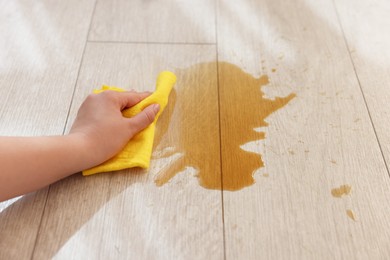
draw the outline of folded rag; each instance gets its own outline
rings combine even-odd
[[[142,131],[140,132],[131,139],[121,152],[102,164],[87,170],[82,171],[84,176],[102,172],[107,172],[120,170],[135,167],[147,168],[149,167],[153,144],[156,122],[159,116],[167,105],[169,95],[176,81],[176,76],[171,72],[165,71],[160,73],[157,79],[155,92],[134,106],[123,111],[123,115],[128,118],[134,116],[150,105],[156,103],[160,105],[160,110],[156,116],[154,122]],[[94,93],[99,93],[108,90],[112,90],[122,92],[126,90],[115,87],[104,86],[99,90],[95,90]]]

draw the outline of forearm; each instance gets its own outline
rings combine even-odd
[[[141,112],[131,118],[123,117],[122,110],[133,106],[151,94],[149,93],[123,92],[105,91],[104,93],[91,95],[86,99],[80,108],[75,121],[68,136],[38,137],[0,137],[0,201],[4,200],[39,189],[72,174],[97,165],[109,159],[122,149],[133,136],[152,123],[159,110],[159,105],[150,105]]]
[[[87,168],[94,166],[96,163],[91,156],[88,156],[88,150],[83,139],[76,135],[68,135],[66,136],[32,137],[0,137],[0,201],[1,201],[42,188],[56,181]]]

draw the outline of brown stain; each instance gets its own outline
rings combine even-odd
[[[215,62],[195,65],[187,69],[183,69],[175,71],[177,78],[177,83],[174,88],[174,92],[170,95],[168,104],[164,112],[159,119],[156,130],[154,149],[157,158],[168,158],[173,155],[178,154],[182,155],[179,159],[169,161],[159,172],[155,178],[155,182],[157,186],[161,186],[165,184],[175,177],[179,172],[183,172],[188,167],[192,167],[196,169],[200,177],[200,184],[205,187],[212,187],[215,189],[221,189],[221,176],[220,153],[218,108],[217,69],[217,65]],[[173,147],[168,152],[161,154],[167,147]]]
[[[272,68],[271,70],[273,73],[276,72],[276,68]]]
[[[156,184],[160,186],[166,183],[187,167],[194,167],[198,172],[199,182],[201,186],[208,189],[239,190],[254,183],[253,173],[264,165],[260,154],[245,151],[239,147],[249,142],[264,139],[266,133],[253,131],[254,128],[267,126],[266,118],[271,114],[286,105],[296,94],[291,94],[287,97],[271,99],[265,98],[261,88],[270,82],[266,75],[256,78],[245,72],[235,65],[223,62],[217,63],[213,62],[195,65],[188,69],[177,71],[178,83],[174,98],[170,97],[170,101],[167,107],[168,111],[162,115],[158,124],[155,149],[159,150],[169,147],[175,146],[175,151],[161,157],[167,157],[175,153],[183,154],[177,161],[171,163],[161,170],[155,179]],[[215,88],[219,82],[219,89]],[[169,119],[167,114],[171,114]]]
[[[236,66],[226,63],[219,64],[220,86],[220,103],[221,137],[222,143],[221,145],[223,181],[223,190],[238,190],[244,187],[252,185],[254,181],[253,175],[256,170],[264,166],[262,159],[260,154],[248,152],[241,149],[240,146],[249,142],[257,140],[265,139],[265,132],[255,132],[253,128],[269,126],[265,120],[269,115],[286,105],[295,95],[295,93],[283,98],[277,97],[273,100],[265,98],[261,88],[269,83],[268,76],[264,75],[258,78],[246,73]]]
[[[331,190],[331,193],[333,197],[340,198],[344,195],[348,195],[349,194],[351,190],[351,186],[347,185],[342,185],[338,188],[335,188]]]
[[[348,209],[347,211],[346,209],[346,213],[348,217],[354,221],[356,221],[355,215],[354,214],[352,210]]]

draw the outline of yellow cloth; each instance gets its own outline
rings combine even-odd
[[[140,112],[149,105],[157,103],[160,105],[160,109],[153,123],[142,131],[133,137],[121,152],[112,158],[102,164],[90,169],[83,171],[83,175],[91,175],[96,173],[114,171],[135,167],[147,168],[149,167],[153,144],[156,122],[159,116],[167,105],[169,95],[176,81],[176,76],[171,72],[166,71],[160,73],[157,79],[156,86],[156,91],[151,95],[136,105],[123,111],[123,115],[129,118],[134,116]],[[99,93],[106,90],[112,90],[121,92],[125,90],[114,87],[104,86],[99,90],[95,90],[94,93]]]

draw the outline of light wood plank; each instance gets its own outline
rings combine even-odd
[[[0,69],[0,135],[49,135],[62,134],[64,128],[72,94],[75,84],[93,10],[94,0],[80,2],[76,1],[65,1],[61,2],[45,1],[0,1]],[[0,259],[30,259],[34,246],[47,194],[47,188],[41,191],[24,196],[15,200],[0,203]]]
[[[211,256],[214,259],[223,259],[223,239],[221,190],[211,191],[199,187],[198,180],[193,176],[199,163],[209,165],[204,170],[220,174],[218,134],[217,67],[215,63],[206,70],[195,64],[216,60],[216,46],[178,45],[114,44],[90,43],[87,47],[74,101],[71,112],[71,119],[75,116],[80,104],[93,88],[98,88],[103,84],[113,85],[136,90],[153,90],[158,72],[169,69],[177,73],[178,80],[168,106],[158,123],[154,158],[149,171],[133,170],[101,174],[88,177],[75,176],[53,186],[50,193],[35,252],[34,259],[54,258],[61,259],[205,259]],[[159,188],[154,182],[159,173],[168,166],[181,171],[172,181]],[[203,126],[203,132],[195,132],[190,129],[198,129],[198,125]],[[194,151],[202,156],[193,158]],[[203,158],[200,163],[193,159]],[[188,150],[191,143],[193,150]],[[167,153],[164,157],[157,155]]]
[[[389,84],[390,80],[390,41],[390,37],[388,30],[390,27],[390,20],[388,16],[390,11],[390,5],[389,1],[382,0],[373,2],[369,1],[352,1],[344,0],[335,2],[351,55],[373,122],[383,151],[384,156],[388,166],[390,163],[390,106],[388,105],[390,98]]]
[[[166,1],[162,0],[154,1],[148,1],[138,0],[134,1],[118,0],[104,0],[98,2],[89,39],[93,41],[114,41],[137,42],[147,42],[210,43],[215,43],[215,1],[203,0],[192,1],[188,0],[182,1]]]
[[[0,92],[1,101],[0,112],[0,135],[37,135],[62,134],[69,106],[79,67],[94,3],[90,1],[81,4],[74,2],[59,4],[46,1],[38,3],[1,1],[1,30],[2,40],[0,44],[1,63],[2,73],[0,80],[1,87]]]
[[[47,189],[43,189],[43,190],[7,201],[0,204],[0,259],[15,259],[16,255],[20,259],[31,259],[31,257],[37,235],[45,204],[45,200],[47,195]]]
[[[284,96],[295,92],[297,96],[289,104],[267,118],[269,126],[263,129],[267,139],[242,144],[244,148],[261,154],[266,167],[256,170],[254,186],[235,192],[224,191],[224,203],[227,259],[386,259],[390,257],[390,223],[388,214],[390,190],[390,183],[385,166],[364,102],[338,22],[332,1],[310,1],[306,0],[292,1],[230,1],[220,0],[218,8],[218,55],[220,59],[237,65],[242,69],[241,76],[246,72],[255,77],[266,74],[270,77],[270,84],[262,89],[267,97]],[[228,74],[229,70],[222,67],[220,71],[221,107],[234,103],[236,97],[223,92],[227,84],[224,80],[231,78],[239,85],[240,77]],[[339,198],[332,195],[332,190],[348,184],[351,188],[350,193]],[[222,151],[226,142],[238,142],[222,128]],[[223,175],[225,180],[225,160],[234,160],[233,150],[231,157],[223,160]],[[238,119],[230,124],[252,125]],[[222,108],[221,113],[222,127],[226,118]]]
[[[236,65],[218,63],[221,94],[223,172],[235,165],[234,153],[229,151],[242,143],[244,149],[260,153],[266,166],[256,172],[254,185],[241,191],[224,193],[227,258],[286,258],[327,259],[332,258],[389,259],[389,180],[348,53],[333,5],[330,1],[236,1],[221,1],[219,7],[219,59]],[[103,83],[141,90],[152,90],[157,72],[163,69],[174,69],[179,75],[179,83],[165,114],[160,120],[154,159],[149,174],[133,171],[84,177],[76,175],[52,186],[34,258],[164,258],[223,258],[221,207],[220,192],[200,189],[195,174],[220,175],[216,87],[217,64],[202,62],[215,61],[214,46],[138,45],[90,43],[71,112],[71,122],[84,97]],[[0,135],[21,135],[61,134],[87,30],[88,14],[92,13],[92,2],[38,3],[0,1],[0,31],[3,39],[0,43]],[[167,6],[161,1],[99,1],[90,41],[214,42],[214,1],[174,2]],[[336,2],[358,77],[362,86],[385,157],[389,163],[387,91],[388,66],[387,3],[343,0]],[[13,201],[0,204],[0,258],[30,258],[43,208],[47,190],[26,196],[9,206]],[[267,97],[296,95],[287,105],[268,117],[269,126],[261,128],[267,138],[250,131],[252,126],[237,113],[229,114],[229,107],[244,108],[237,103],[242,92],[226,91],[230,86],[242,91],[264,73],[268,75],[271,82],[261,89]],[[185,170],[159,189],[154,183],[167,169],[172,174]],[[250,143],[236,138],[231,123],[239,123]],[[251,90],[247,100],[256,105],[256,92]],[[248,164],[259,156],[255,154],[245,159],[245,152],[241,160]],[[209,129],[203,133],[197,129]]]

